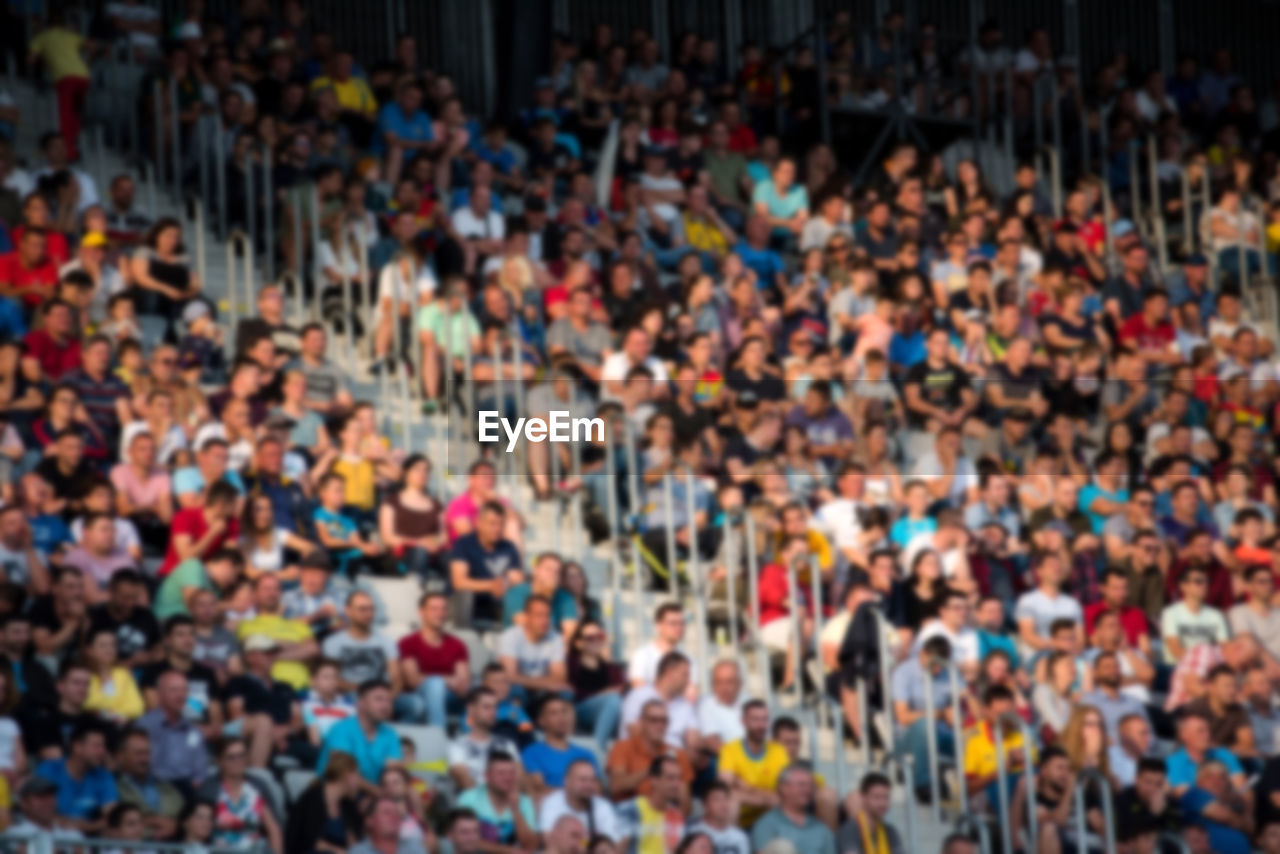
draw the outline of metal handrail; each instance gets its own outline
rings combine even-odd
[[[885,735],[887,752],[893,754],[896,747],[896,737],[892,721],[892,710],[890,706],[891,688],[894,654],[888,643],[888,639],[893,637],[896,630],[884,615],[878,608],[872,607],[871,612],[876,625],[877,639],[880,644],[879,664],[881,675],[882,702],[890,722]],[[869,718],[863,727],[870,724]]]
[[[171,842],[122,840],[99,837],[84,837],[77,833],[72,833],[28,827],[9,829],[0,834],[0,842],[28,844],[28,854],[55,854],[59,846],[73,847],[77,850],[104,850],[137,852],[141,854],[265,854],[270,850],[264,841],[248,847],[219,847]]]
[[[965,812],[955,819],[954,826],[956,831],[967,835],[976,832],[980,851],[984,854],[993,854],[993,848],[990,836],[990,832],[983,815],[976,815]]]
[[[1091,783],[1102,787],[1102,804],[1104,819],[1103,843],[1105,851],[1116,851],[1116,828],[1111,783],[1107,776],[1094,768],[1086,768],[1077,773],[1078,780],[1074,791],[1077,829],[1077,843],[1079,854],[1088,854],[1089,847],[1087,842],[1088,832],[1085,805],[1085,787]],[[1034,812],[1034,804],[1030,810]]]
[[[937,720],[934,696],[934,679],[931,673],[926,673],[924,684],[926,715],[929,724],[926,729],[929,764],[929,780],[932,812],[935,822],[942,821],[940,797],[940,771],[937,738]],[[955,761],[958,773],[963,775],[964,755],[964,731],[960,697],[963,683],[956,665],[949,659],[932,656],[924,664],[928,670],[938,663],[947,671],[951,689],[952,727],[954,733]],[[968,791],[962,779],[958,788],[961,813],[967,813],[969,808]],[[891,726],[896,725],[890,712]],[[886,695],[886,704],[890,701]]]
[[[1031,755],[1034,742],[1034,735],[1029,724],[1021,717],[1012,711],[1003,713],[992,726],[997,756],[997,793],[1000,821],[1007,826],[1002,835],[1004,854],[1014,854],[1013,836],[1014,822],[1010,814],[1009,791],[1005,784],[1007,777],[1007,762],[1005,746],[1005,723],[1011,724],[1022,735],[1025,766],[1025,782],[1028,830],[1033,846],[1038,839],[1038,817],[1036,813],[1035,790],[1035,770]]]
[[[1048,163],[1051,199],[1051,203],[1055,218],[1061,218],[1062,214],[1063,194],[1060,150],[1051,145],[1043,145],[1038,150],[1038,154],[1044,156]]]

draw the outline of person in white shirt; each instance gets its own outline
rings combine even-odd
[[[469,274],[475,270],[478,259],[500,255],[503,248],[502,242],[505,236],[505,221],[500,213],[492,209],[491,189],[487,187],[474,187],[470,193],[468,204],[456,209],[451,216],[451,222],[457,237],[461,239],[465,257],[465,271]]]
[[[1029,657],[1039,652],[1053,650],[1055,646],[1052,637],[1052,625],[1060,619],[1068,619],[1074,622],[1078,633],[1082,633],[1083,611],[1078,600],[1061,592],[1061,585],[1067,571],[1058,553],[1045,553],[1040,558],[1035,570],[1038,585],[1036,589],[1023,594],[1016,602],[1014,615],[1019,631],[1019,638],[1024,654]],[[1082,646],[1084,637],[1080,634],[1076,646]]]
[[[836,474],[836,496],[819,507],[814,515],[816,525],[849,562],[865,565],[866,561],[864,535],[859,513],[863,506],[862,497],[864,488],[865,474],[861,466],[854,463],[843,463]]]
[[[743,738],[744,728],[741,721],[741,709],[747,698],[743,691],[743,680],[739,666],[736,660],[724,659],[713,665],[711,672],[711,692],[700,699],[697,708],[698,728],[707,750],[717,753],[722,745]]]
[[[684,637],[686,623],[682,605],[668,601],[657,608],[654,616],[655,638],[633,651],[628,662],[627,679],[632,688],[650,685],[655,681],[659,662],[667,653],[680,650]]]
[[[655,699],[663,703],[667,710],[669,720],[665,741],[670,745],[694,753],[700,746],[698,718],[692,703],[684,696],[689,684],[691,669],[689,660],[683,653],[671,652],[664,656],[659,664],[656,680],[653,684],[635,688],[628,692],[622,707],[618,738],[627,738],[638,721],[645,704]]]
[[[581,759],[571,763],[565,773],[564,787],[549,794],[540,804],[538,815],[538,830],[545,834],[550,833],[562,817],[568,815],[579,819],[587,829],[589,838],[599,835],[607,837],[615,842],[619,842],[619,829],[617,816],[612,805],[597,793],[600,787],[594,768],[589,760]]]
[[[490,754],[497,752],[511,754],[519,764],[520,749],[512,740],[491,732],[497,718],[497,697],[489,688],[480,687],[475,689],[468,695],[466,707],[466,721],[470,730],[451,741],[448,750],[449,774],[461,792],[470,789],[483,779]]]
[[[70,174],[76,182],[77,188],[76,207],[77,213],[81,213],[88,208],[99,204],[100,198],[93,178],[86,171],[71,166],[65,141],[58,131],[49,131],[41,137],[40,148],[47,164],[37,171],[35,177],[37,182],[42,178],[64,171]]]
[[[750,840],[746,833],[736,824],[737,814],[730,787],[725,782],[717,781],[708,787],[703,796],[703,812],[701,820],[686,830],[688,836],[697,833],[705,834],[710,838],[716,854],[751,854]]]
[[[964,593],[954,588],[948,588],[940,605],[937,617],[929,620],[924,624],[915,641],[913,652],[917,655],[927,640],[939,636],[945,637],[951,645],[952,659],[959,667],[967,680],[972,680],[976,675],[980,659],[980,642],[977,632],[967,624],[970,613],[969,597]]]
[[[602,402],[619,400],[623,384],[632,367],[643,366],[652,373],[654,396],[665,397],[669,375],[663,362],[651,354],[652,342],[648,333],[638,326],[629,330],[623,340],[622,348],[605,359],[601,368]]]
[[[1208,590],[1208,575],[1201,567],[1193,566],[1184,571],[1178,582],[1181,600],[1164,608],[1161,615],[1160,635],[1163,641],[1163,656],[1166,664],[1175,664],[1181,660],[1186,651],[1202,643],[1219,644],[1231,637],[1227,622],[1221,611],[1204,603]]]

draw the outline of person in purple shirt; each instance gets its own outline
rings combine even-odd
[[[847,458],[854,448],[855,434],[848,417],[832,404],[832,395],[830,383],[822,380],[813,380],[805,392],[802,402],[794,407],[786,417],[786,426],[799,426],[804,430],[813,455],[830,467],[838,460]]]

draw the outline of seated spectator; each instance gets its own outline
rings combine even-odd
[[[983,797],[990,808],[999,803],[998,786],[1015,789],[1028,762],[1034,761],[1034,745],[1025,744],[1021,732],[1004,718],[1013,712],[1013,698],[1008,689],[1001,686],[993,686],[983,695],[981,723],[966,735],[963,773],[971,798]],[[998,760],[994,734],[995,727],[1000,727],[1004,732],[1005,775],[1003,779],[998,774]]]
[[[1178,588],[1181,593],[1181,600],[1165,607],[1160,619],[1160,630],[1163,643],[1165,664],[1176,664],[1194,647],[1201,644],[1220,644],[1229,637],[1229,629],[1221,611],[1204,603],[1208,587],[1208,575],[1203,569],[1192,567],[1183,572],[1179,580]]]
[[[591,828],[594,835],[606,837],[616,844],[622,841],[622,829],[612,804],[596,793],[598,788],[598,773],[592,761],[585,759],[577,759],[565,770],[563,787],[550,793],[540,801],[538,813],[538,830],[545,835],[555,831],[559,822],[567,816],[574,818],[581,822],[583,828]]]
[[[480,821],[482,837],[491,845],[531,847],[536,843],[538,826],[533,800],[520,789],[520,764],[512,754],[492,750],[488,756],[483,783],[462,792],[457,799],[457,807],[472,810]]]
[[[861,854],[872,854],[876,852],[888,852],[892,854],[905,854],[904,842],[900,831],[886,821],[891,806],[892,784],[888,777],[871,771],[863,777],[858,787],[860,808],[841,826],[837,835],[837,851]]]
[[[525,600],[521,622],[504,630],[499,639],[498,659],[507,670],[515,696],[522,700],[527,699],[530,706],[535,706],[548,695],[564,695],[571,689],[566,678],[565,648],[563,639],[551,625],[551,602],[546,598],[536,593]]]
[[[401,669],[394,642],[374,628],[375,607],[373,598],[369,593],[358,590],[349,594],[346,601],[345,617],[346,629],[332,633],[326,637],[320,649],[326,658],[340,662],[340,686],[343,691],[352,692],[361,684],[371,681],[385,682],[390,686],[394,697],[400,694],[402,688]]]
[[[475,522],[475,530],[459,536],[453,544],[449,562],[451,584],[455,593],[469,594],[470,602],[469,612],[472,622],[495,623],[500,620],[501,612],[500,602],[508,584],[509,576],[522,572],[521,557],[514,544],[501,535],[506,521],[506,510],[499,502],[491,501],[484,504]]]
[[[750,828],[762,814],[777,804],[778,800],[776,791],[779,775],[790,763],[786,750],[779,744],[769,739],[769,709],[763,701],[754,699],[743,705],[742,716],[744,734],[741,739],[725,744],[721,749],[717,764],[718,778],[729,786],[739,807],[738,825]]]
[[[798,762],[789,765],[779,773],[777,784],[777,805],[763,814],[752,826],[751,835],[753,849],[759,851],[766,848],[771,840],[784,839],[792,843],[797,851],[811,851],[820,854],[835,854],[835,839],[830,829],[812,814],[814,787],[813,773],[806,763]]]
[[[381,778],[381,770],[388,764],[401,765],[402,754],[398,736],[388,722],[391,716],[392,696],[389,688],[385,683],[374,680],[360,684],[357,694],[356,714],[344,719],[333,726],[325,737],[317,767],[322,774],[330,757],[336,752],[344,752],[355,758],[361,774],[368,783],[374,784]]]
[[[131,672],[126,668],[118,665],[116,634],[111,628],[100,627],[89,632],[82,655],[92,671],[89,693],[85,706],[86,710],[93,712],[117,725],[126,724],[144,713],[143,699]]]
[[[129,729],[122,738],[116,753],[115,781],[120,803],[138,809],[147,837],[155,839],[168,839],[174,837],[178,829],[177,819],[187,800],[178,787],[155,777],[151,769],[153,747],[150,736],[144,729]]]
[[[250,751],[242,737],[230,737],[222,742],[218,751],[217,775],[209,779],[200,789],[200,799],[214,804],[213,844],[219,846],[250,846],[265,842],[275,854],[283,853],[280,826],[265,793],[246,773]]]
[[[1133,714],[1146,719],[1147,713],[1145,704],[1122,690],[1122,677],[1120,659],[1114,652],[1103,652],[1093,661],[1093,690],[1080,695],[1080,702],[1098,710],[1102,715],[1105,723],[1107,737],[1113,741],[1118,738],[1120,722]]]
[[[914,768],[913,792],[921,799],[925,798],[929,780],[928,763],[928,727],[935,727],[937,750],[943,755],[952,752],[956,728],[962,724],[953,719],[953,687],[944,667],[951,655],[950,643],[940,636],[926,641],[915,656],[906,659],[893,670],[891,691],[893,698],[893,724],[899,731],[896,741],[900,754],[913,756]],[[928,693],[931,689],[934,720],[929,720]]]
[[[231,589],[240,576],[244,566],[243,558],[239,551],[226,548],[211,553],[205,561],[193,558],[182,561],[174,569],[160,584],[153,603],[153,610],[157,619],[163,620],[176,615],[192,615],[191,605],[197,594],[203,592],[215,594],[215,601]]]
[[[1135,712],[1125,716],[1119,721],[1117,737],[1112,738],[1108,751],[1108,766],[1115,780],[1123,787],[1133,785],[1151,756],[1154,740],[1152,729],[1146,714],[1139,714]],[[1162,784],[1166,766],[1161,761],[1160,770]]]
[[[670,757],[676,761],[686,794],[694,779],[694,769],[687,753],[682,749],[666,744],[665,737],[669,722],[667,709],[660,700],[653,699],[645,703],[638,723],[631,735],[615,742],[608,754],[606,765],[610,770],[608,792],[611,799],[618,802],[648,794],[654,783],[652,772],[656,759]]]
[[[239,523],[235,516],[235,508],[240,495],[230,483],[216,482],[209,486],[201,507],[184,508],[173,516],[169,548],[157,574],[162,578],[169,574],[183,561],[193,558],[205,560],[225,546],[236,542],[239,536]]]
[[[421,627],[417,633],[406,636],[399,641],[397,650],[406,691],[396,698],[397,717],[444,727],[450,705],[457,707],[470,688],[472,678],[467,648],[460,640],[445,631],[448,602],[447,596],[439,592],[426,592],[418,602]]]
[[[312,851],[326,844],[344,850],[355,844],[356,828],[360,827],[361,821],[357,799],[363,786],[363,779],[353,757],[337,751],[330,758],[324,774],[311,783],[291,807],[285,827],[284,838],[285,851]]]
[[[314,524],[320,544],[329,552],[337,571],[347,578],[353,578],[367,559],[379,556],[382,552],[381,547],[365,538],[354,518],[346,513],[344,477],[331,473],[322,477],[317,487],[319,504],[314,513]]]
[[[471,690],[466,699],[465,728],[463,733],[451,741],[448,753],[449,772],[460,790],[467,790],[476,786],[484,777],[488,757],[495,753],[505,753],[514,757],[519,755],[519,747],[507,737],[494,732],[497,716],[498,703],[495,695],[488,687],[479,687]]]
[[[553,695],[545,699],[537,710],[538,731],[541,737],[526,746],[521,752],[520,757],[525,769],[528,788],[537,794],[563,786],[567,769],[575,762],[585,758],[599,772],[598,762],[592,752],[570,741],[574,731],[574,712],[572,703],[562,697]]]
[[[21,301],[28,311],[39,307],[45,300],[53,297],[58,279],[58,260],[49,253],[46,231],[39,227],[22,228],[20,235],[15,235],[16,245],[14,251],[0,256],[0,296]]]
[[[750,851],[750,842],[746,834],[737,824],[737,813],[729,786],[723,782],[717,781],[707,787],[703,795],[702,818],[687,829],[687,835],[700,834],[707,836],[711,841],[715,852]]]
[[[308,662],[319,654],[319,647],[312,630],[304,621],[290,618],[284,615],[280,581],[272,575],[262,575],[252,584],[254,616],[239,623],[236,629],[236,637],[247,647],[248,638],[255,635],[272,640],[275,645],[261,650],[271,653],[273,663],[270,670],[272,679],[279,680],[298,690],[305,688],[309,682]]]
[[[566,663],[566,678],[574,693],[575,715],[579,729],[592,731],[603,752],[617,733],[622,703],[622,691],[626,688],[623,668],[609,659],[608,638],[603,625],[595,619],[586,618],[579,621],[569,641]]]
[[[654,637],[632,651],[628,659],[627,670],[628,683],[633,688],[651,684],[655,681],[659,663],[668,653],[680,651],[686,628],[684,610],[679,604],[667,602],[658,606],[654,613]]]
[[[100,728],[89,725],[76,727],[70,734],[68,752],[64,758],[46,759],[36,766],[35,775],[56,785],[57,813],[67,823],[86,834],[98,833],[104,826],[104,814],[119,800],[114,779],[106,766],[107,754],[105,733]]]
[[[283,595],[281,607],[283,616],[288,620],[306,624],[314,635],[322,636],[333,630],[340,623],[344,605],[343,592],[333,578],[333,565],[327,553],[320,549],[316,549],[302,557],[298,564],[299,574],[298,585]]]
[[[619,806],[617,812],[623,838],[638,851],[652,850],[658,844],[665,844],[665,839],[684,835],[690,804],[689,790],[684,771],[679,762],[672,757],[660,756],[653,760],[647,774],[649,784],[647,790]]]

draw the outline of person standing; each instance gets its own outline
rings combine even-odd
[[[43,61],[53,79],[57,98],[59,127],[71,161],[79,159],[78,142],[81,124],[81,116],[90,83],[90,71],[82,53],[91,46],[84,37],[64,25],[63,14],[56,6],[50,12],[49,25],[32,39],[28,47],[27,61],[29,66],[38,59]]]

